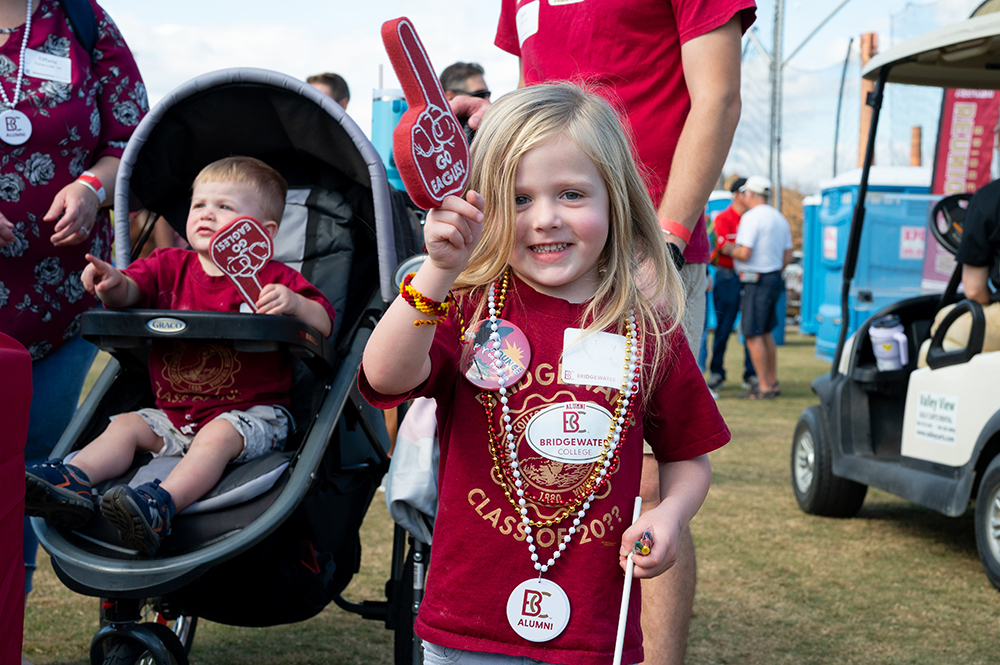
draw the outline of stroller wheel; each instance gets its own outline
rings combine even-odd
[[[100,640],[104,653],[101,661],[99,650],[96,656],[93,647],[91,653],[91,665],[189,665],[186,652],[177,635],[168,626],[157,623],[143,623],[134,626],[124,634],[112,634]],[[165,662],[156,660],[151,652],[165,650],[169,659]]]

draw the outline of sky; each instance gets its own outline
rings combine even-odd
[[[349,82],[352,98],[347,112],[367,135],[371,132],[371,92],[379,86],[379,68],[383,68],[383,88],[399,88],[379,37],[382,22],[405,15],[412,20],[438,72],[457,60],[478,62],[485,67],[487,83],[496,96],[517,87],[517,59],[493,45],[500,4],[499,0],[286,0],[99,0],[120,28],[136,58],[153,105],[181,83],[203,73],[230,67],[262,67],[300,78],[326,71],[338,72]],[[933,15],[941,26],[967,17],[981,0],[939,0],[935,2],[907,2],[903,0],[850,0],[788,64],[798,75],[786,75],[785,108],[789,115],[811,99],[816,83],[808,73],[841,64],[849,39],[870,31],[879,32],[882,51],[890,46],[891,17],[912,6],[929,7],[921,16]],[[786,0],[784,51],[786,57],[825,19],[841,0]],[[820,149],[805,132],[792,143],[785,141],[783,168],[809,184],[824,177],[816,163]],[[756,25],[758,39],[770,50],[773,36],[774,0],[759,2]]]

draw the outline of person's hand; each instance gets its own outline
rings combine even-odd
[[[454,196],[446,197],[440,207],[431,209],[427,214],[424,230],[425,244],[431,263],[439,269],[458,273],[465,268],[473,250],[478,243],[481,235],[485,199],[477,192],[468,190],[465,199]]]
[[[86,258],[89,262],[81,276],[82,283],[86,291],[91,294],[99,297],[121,286],[127,282],[123,273],[112,265],[90,254],[86,254]]]
[[[96,194],[82,184],[74,181],[66,186],[57,193],[48,211],[42,218],[44,222],[55,222],[54,232],[50,239],[54,246],[69,246],[79,244],[88,239],[95,225],[100,204]]]
[[[4,247],[15,240],[14,228],[14,224],[7,219],[1,212],[0,214],[0,248]]]
[[[679,520],[670,518],[660,519],[660,514],[655,509],[643,514],[637,522],[629,527],[622,536],[622,545],[620,549],[620,565],[624,571],[628,554],[633,551],[633,546],[636,541],[640,540],[646,530],[650,530],[652,537],[652,546],[648,555],[633,554],[633,577],[641,579],[652,578],[662,574],[676,563],[679,549],[681,526]]]
[[[260,295],[255,304],[260,314],[270,314],[277,315],[298,316],[297,309],[299,295],[283,284],[276,284],[272,283],[264,286],[261,290]]]
[[[449,102],[452,111],[458,120],[466,123],[474,130],[478,129],[484,115],[491,105],[490,100],[466,95],[457,95]]]

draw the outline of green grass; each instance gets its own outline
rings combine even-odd
[[[799,510],[790,487],[789,457],[792,433],[799,413],[815,401],[808,384],[830,366],[813,358],[813,339],[791,334],[779,351],[779,376],[784,394],[772,403],[737,400],[738,385],[727,384],[718,403],[733,433],[733,442],[712,455],[713,485],[706,503],[692,525],[698,553],[699,583],[686,662],[697,665],[732,664],[749,665],[846,663],[955,665],[998,663],[996,635],[1000,626],[1000,598],[984,576],[976,553],[971,512],[953,520],[872,489],[858,517],[845,520],[811,517]],[[202,664],[391,663],[392,634],[375,622],[362,620],[332,606],[308,622],[265,629],[240,629],[204,621],[199,627],[191,662]],[[73,595],[58,582],[43,555],[26,616],[25,652],[35,664],[85,664],[89,641],[97,627],[97,600]],[[378,493],[363,527],[363,568],[345,594],[352,600],[380,598],[387,575],[392,525]],[[733,337],[727,358],[731,374],[738,377],[742,351]]]

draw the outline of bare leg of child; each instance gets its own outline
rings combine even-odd
[[[84,447],[70,463],[86,473],[93,485],[122,474],[131,466],[136,451],[158,452],[164,446],[163,439],[154,433],[144,419],[136,413],[126,413],[114,419],[102,434]]]
[[[207,424],[196,434],[183,458],[162,483],[160,487],[170,493],[178,512],[200,498],[217,484],[223,473],[227,464],[240,455],[244,448],[244,438],[230,422],[217,418]]]

